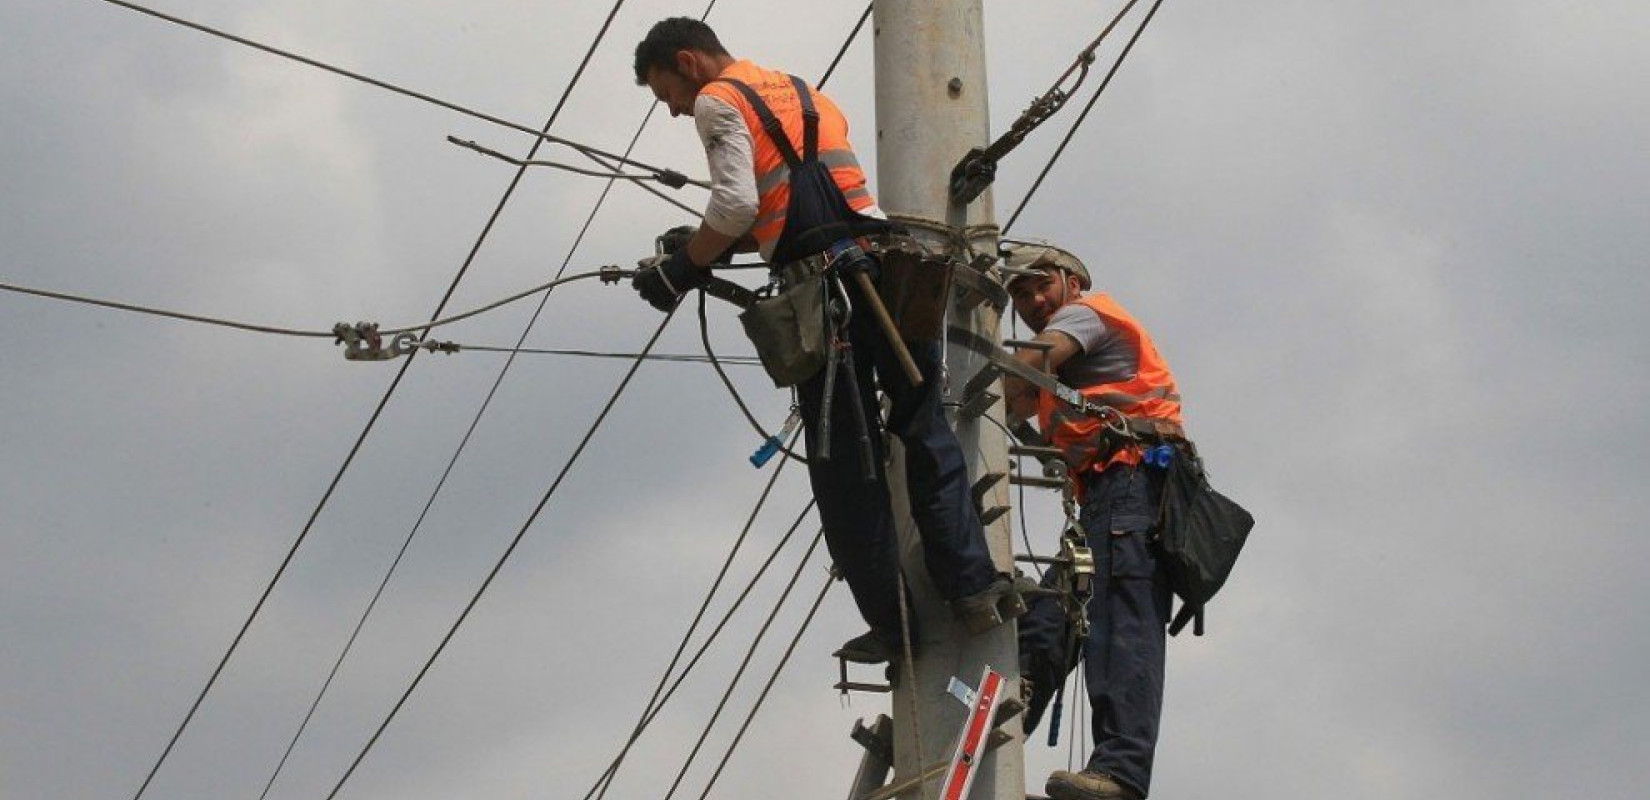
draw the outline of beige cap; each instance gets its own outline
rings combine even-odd
[[[1068,251],[1050,245],[1038,243],[1014,243],[1003,245],[1006,266],[1011,270],[1028,270],[1054,267],[1078,276],[1080,287],[1085,290],[1092,289],[1092,283],[1089,273],[1082,261]],[[1022,276],[1014,276],[1008,281],[1011,285],[1016,278]]]

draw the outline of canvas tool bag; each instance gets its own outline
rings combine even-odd
[[[742,327],[754,346],[765,370],[778,388],[794,387],[817,374],[825,365],[828,345],[824,277],[819,267],[813,267],[805,260],[792,265],[782,276],[781,290],[771,297],[757,301],[738,316]]]

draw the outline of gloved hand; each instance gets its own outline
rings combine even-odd
[[[632,280],[632,286],[649,304],[662,312],[670,312],[684,294],[706,283],[709,277],[708,271],[695,266],[688,257],[687,250],[683,247],[667,255],[652,256],[638,261],[638,270]]]

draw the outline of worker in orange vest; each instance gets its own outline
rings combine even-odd
[[[731,57],[710,28],[696,19],[674,18],[656,23],[636,49],[635,78],[676,116],[692,116],[705,149],[713,188],[701,224],[684,246],[667,255],[642,260],[632,284],[641,296],[660,311],[670,311],[686,293],[708,281],[709,267],[732,251],[758,251],[768,260],[783,295],[818,298],[798,314],[818,313],[833,322],[832,358],[795,383],[806,436],[808,466],[828,549],[871,630],[839,648],[837,656],[862,663],[887,662],[900,652],[915,615],[902,612],[894,523],[884,471],[882,426],[902,440],[911,505],[929,574],[964,628],[978,634],[1025,610],[1014,581],[994,567],[974,502],[962,450],[942,411],[939,341],[904,341],[924,380],[913,386],[898,366],[892,344],[872,320],[852,273],[877,274],[879,266],[861,237],[888,230],[847,137],[847,121],[835,103],[797,77]],[[833,447],[821,448],[821,418],[836,432],[860,431],[860,458],[851,455],[847,436],[836,436]],[[873,386],[873,372],[892,405],[883,425]]]
[[[1153,447],[1184,440],[1179,394],[1173,376],[1145,328],[1106,293],[1093,292],[1088,270],[1073,254],[1055,247],[1029,243],[1007,247],[1008,288],[1015,311],[1049,350],[1021,350],[1019,358],[1040,369],[1045,367],[1095,405],[1111,410],[1099,415],[1075,409],[1019,378],[1006,379],[1010,418],[1037,419],[1042,436],[1063,454],[1081,501],[1079,520],[1096,565],[1086,609],[1090,635],[1080,645],[1092,711],[1093,749],[1082,772],[1056,771],[1045,787],[1054,800],[1138,800],[1148,793],[1161,709],[1171,589],[1149,537],[1159,514],[1165,471],[1153,462]],[[1034,597],[1019,630],[1022,675],[1033,691],[1024,724],[1031,731],[1077,661],[1076,626],[1057,597]],[[1056,572],[1050,569],[1044,585],[1053,585]]]

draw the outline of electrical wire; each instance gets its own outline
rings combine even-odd
[[[415,352],[404,361],[377,404],[364,427],[272,577],[184,717],[134,795],[134,800],[140,800],[180,739],[259,614],[344,477],[415,359]],[[522,168],[509,183],[433,312],[432,319],[438,319],[472,265],[525,173]],[[604,38],[624,0],[617,0],[562,93],[544,126],[546,132],[553,126],[590,62],[596,48]],[[536,153],[544,140],[536,139],[528,156]],[[148,13],[145,8],[127,6]]]
[[[1122,50],[1105,77],[1087,102],[1083,110],[1074,122],[1059,145],[1013,213],[1008,221],[1001,229],[1001,234],[1007,234],[1022,213],[1091,111],[1102,94],[1108,86],[1162,4],[1164,0],[1155,0],[1142,22]]]
[[[327,796],[327,800],[334,798],[373,748],[419,685],[488,589],[579,459],[628,386],[643,362],[638,358],[633,363],[535,507],[467,604],[371,737]],[[666,315],[642,349],[642,353],[650,352],[668,325],[671,315]]]
[[[410,546],[468,446],[503,382],[514,364],[515,350],[502,367],[426,501],[424,507],[402,545],[402,553]],[[561,279],[610,194],[614,181],[610,180],[592,208],[557,272],[557,281]],[[546,294],[518,337],[517,350],[530,334],[548,301],[550,295]],[[380,595],[396,571],[401,558],[399,554],[389,567],[380,585]],[[645,350],[634,356],[632,374],[637,365],[648,359],[650,353]],[[364,625],[376,605],[377,595],[365,610],[359,625]],[[353,644],[353,636],[340,655],[337,664],[341,665],[348,655]],[[326,693],[324,686],[314,703],[317,707]],[[641,134],[639,129],[629,146],[634,147]],[[656,105],[650,105],[649,116]],[[614,9],[615,14],[623,0]]]
[[[459,352],[514,353],[525,355],[537,355],[611,359],[633,359],[642,355],[637,353],[597,351],[574,349],[515,348],[509,347],[472,345],[449,342],[430,342],[419,345],[427,349],[441,350],[449,347]],[[648,361],[672,363],[695,363],[749,367],[761,367],[759,357],[752,355],[720,356],[711,357],[693,354],[650,354],[643,357]]]
[[[638,182],[647,181],[654,181],[671,185],[675,179],[657,173],[651,174],[627,173],[611,171],[598,171],[547,160],[522,160],[483,146],[473,141],[460,139],[455,136],[448,136],[446,140],[455,145],[516,166],[531,167],[547,167],[585,176]],[[708,181],[682,178],[682,182],[708,189],[710,185]]]
[[[603,797],[631,749],[696,667],[752,592],[815,506],[814,500],[810,500],[796,520],[767,557],[740,595],[736,597],[695,654],[662,694],[656,688],[654,692],[656,700],[651,702],[618,754],[580,800]],[[684,643],[692,634],[691,626],[688,635],[684,636]],[[661,686],[669,676],[668,669],[665,678],[661,678]],[[823,534],[822,529],[816,535],[816,542]]]
[[[447,481],[490,406],[504,379],[514,364],[516,356],[542,313],[548,298],[546,294],[525,327],[515,347],[511,351],[509,357],[501,369],[487,395],[472,421],[469,428],[454,453],[442,475],[432,492],[421,515],[407,538],[407,545],[416,533],[433,504],[443,489]],[[600,211],[609,197],[617,178],[611,177],[598,198],[557,273],[556,279],[560,280]],[[424,673],[420,672],[369,742],[334,789],[333,795],[341,788],[370,749],[394,717],[401,706],[416,688]],[[618,391],[621,393],[640,363],[648,358],[651,348],[663,329],[665,323],[661,323],[660,330],[656,331],[653,338],[643,352],[636,355],[631,367]],[[659,105],[655,102],[651,104],[626,148],[626,157],[634,149],[653,114]],[[472,600],[470,605],[465,610],[436,651],[425,665],[426,671],[440,653],[469,612],[469,608],[473,607],[475,600]],[[560,483],[561,479],[576,461],[584,446],[583,441],[564,468],[562,475],[557,478],[556,485]],[[514,541],[499,562],[499,567],[507,560],[515,545]],[[393,562],[384,579],[386,583],[393,576],[396,566]],[[477,600],[493,578],[490,574],[486,581],[476,595]],[[608,19],[609,24],[624,0],[619,0]],[[712,0],[706,10],[706,14],[714,7],[716,0]],[[519,167],[518,178],[528,168],[523,165]],[[340,661],[348,655],[349,648],[347,644],[344,653],[340,657]],[[549,494],[540,502],[540,509],[548,500]],[[617,400],[617,392],[608,407]],[[605,34],[608,27],[604,26],[601,33]],[[516,543],[520,540],[521,534],[517,535]],[[604,417],[608,411],[604,410],[601,415]],[[366,613],[371,615],[370,605]],[[554,484],[549,492],[554,493]],[[493,575],[498,572],[496,566]],[[597,426],[602,418],[598,418]],[[316,703],[320,701],[318,696]],[[535,510],[535,515],[539,512]]]
[[[107,308],[152,316],[272,335],[308,338],[335,338],[338,334],[332,330],[305,330],[243,322],[221,318],[173,311],[117,301],[113,301],[4,283],[0,283],[0,290],[74,303]],[[562,284],[594,278],[621,278],[630,276],[634,271],[618,270],[584,272],[547,282],[469,311],[424,323],[379,330],[381,337],[414,332],[426,333],[431,329],[474,317],[540,292],[546,292]]]
[[[99,299],[53,291],[32,288],[6,283],[0,283],[0,290],[21,294],[136,313],[273,335],[315,338],[331,338],[335,335],[331,331],[303,330],[241,322],[219,318],[153,308],[129,303]]]
[[[719,778],[757,713],[765,702],[774,684],[789,661],[801,639],[810,626],[830,589],[836,581],[834,576],[828,576],[814,602],[750,710],[706,785],[698,800],[705,800]]]
[[[127,0],[101,0],[106,3],[114,5],[273,55],[444,108],[471,117],[534,136],[540,140],[565,146],[593,158],[599,158],[636,167],[658,175],[683,175],[677,171],[654,166],[631,158],[610,153],[594,147],[538,130],[444,100],[250,39],[158,11]],[[702,181],[686,181],[702,187],[709,185]]]
[[[760,441],[768,441],[771,437],[756,418],[737,389],[730,377],[721,366],[721,358],[714,353],[708,331],[707,301],[704,292],[699,292],[697,309],[700,335],[706,358],[712,366],[739,410],[756,432]],[[795,453],[791,446],[783,446],[779,449],[787,459],[800,461],[806,463],[806,458]]]
[[[874,3],[868,3],[831,62],[816,85],[816,88],[822,89],[833,74],[860,32],[865,23],[871,15],[874,7]]]
[[[674,796],[721,715],[725,709],[739,683],[753,660],[757,650],[797,584],[804,570],[823,538],[822,533],[814,538],[771,611],[758,630],[744,656],[699,736],[662,800],[670,800]]]

